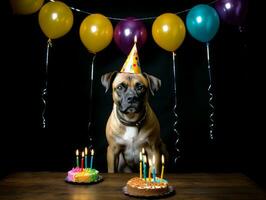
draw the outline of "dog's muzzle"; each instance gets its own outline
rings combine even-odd
[[[120,112],[127,114],[128,113],[136,113],[140,112],[143,108],[143,100],[135,94],[132,92],[130,93],[126,93],[121,100],[119,107]]]

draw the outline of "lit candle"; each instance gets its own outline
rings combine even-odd
[[[91,156],[90,165],[91,170],[92,168],[93,162],[94,150],[92,148],[91,152]]]
[[[144,167],[143,171],[144,179],[146,182],[146,165],[147,159],[145,155],[143,157],[144,164],[143,169]]]
[[[145,150],[146,149],[142,148],[142,157],[146,156],[145,155]],[[144,166],[144,158],[142,161],[142,165]]]
[[[150,158],[149,161],[149,168],[148,177],[149,177],[148,179],[151,183],[151,176],[152,162]]]
[[[84,151],[82,151],[81,167],[83,171],[84,165]]]
[[[85,148],[85,169],[88,168],[87,161],[88,150],[86,146]]]
[[[142,178],[142,153],[140,151],[139,157],[140,161],[139,159],[140,169],[140,171],[139,169],[140,173],[140,178]]]
[[[164,171],[164,155],[162,155],[161,158],[162,166],[161,175],[161,179],[163,179]]]
[[[134,38],[134,43],[137,43],[137,35],[135,35]]]
[[[153,177],[153,181],[156,182],[156,177],[155,164],[155,155],[153,155],[152,163],[153,167],[152,165],[153,168],[152,171]]]
[[[76,153],[76,167],[79,167],[79,150],[77,148]]]

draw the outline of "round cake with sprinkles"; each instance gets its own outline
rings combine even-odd
[[[166,194],[168,191],[169,193],[169,188],[168,181],[167,181],[164,179],[163,179],[156,177],[156,181],[151,180],[149,181],[148,181],[143,178],[136,177],[129,179],[126,186],[127,190],[127,194],[134,196],[141,196],[145,197],[154,196],[160,196]]]
[[[89,148],[85,147],[85,151],[82,151],[81,158],[81,166],[80,163],[79,151],[77,148],[76,153],[76,167],[68,171],[67,176],[65,179],[65,181],[69,183],[84,184],[96,183],[101,181],[102,179],[103,178],[99,175],[99,171],[93,168],[93,162],[94,152],[93,148],[91,151],[90,160],[90,167],[88,164],[88,149]]]
[[[79,183],[89,183],[98,181],[99,177],[99,171],[95,169],[88,168],[84,169],[77,167],[69,171],[68,170],[68,174],[66,178],[66,179],[68,182]]]

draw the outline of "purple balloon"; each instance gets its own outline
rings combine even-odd
[[[215,8],[217,11],[221,19],[222,20],[227,23],[229,24],[236,25],[242,25],[244,22],[245,21],[248,9],[248,0],[218,0],[215,4]]]
[[[143,46],[147,39],[147,31],[145,26],[144,23],[137,19],[132,17],[130,17],[123,20],[121,20],[116,26],[114,30],[114,40],[117,46],[126,54],[128,54],[132,48],[134,44],[134,38],[136,35],[137,41],[137,47],[140,48]]]

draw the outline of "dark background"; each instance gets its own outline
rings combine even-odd
[[[243,172],[260,184],[265,186],[265,157],[264,153],[265,149],[262,138],[264,132],[258,115],[263,107],[259,100],[263,92],[257,92],[258,84],[259,67],[254,43],[260,42],[257,38],[252,37],[256,28],[256,10],[250,1],[247,19],[242,27],[242,31],[236,26],[228,25],[221,22],[219,31],[210,43],[210,54],[214,94],[215,116],[215,123],[214,140],[209,140],[208,125],[208,83],[209,85],[205,44],[194,40],[187,31],[185,40],[176,53],[178,113],[178,130],[180,134],[180,144],[181,156],[176,166],[173,161],[176,155],[174,149],[176,137],[173,131],[173,87],[172,54],[162,49],[154,42],[151,34],[152,20],[144,20],[148,33],[148,39],[144,46],[139,50],[139,54],[142,70],[156,76],[162,80],[162,88],[150,99],[150,103],[158,117],[161,124],[161,136],[167,146],[170,153],[170,161],[167,165],[166,172],[230,172],[234,171]],[[1,27],[1,67],[2,105],[0,166],[2,175],[19,170],[33,170],[68,171],[75,163],[75,150],[88,144],[89,95],[90,81],[90,69],[92,61],[92,55],[85,48],[79,39],[79,27],[86,14],[73,11],[74,17],[74,23],[71,31],[61,38],[52,41],[53,45],[50,52],[48,78],[44,76],[46,48],[47,39],[39,28],[38,19],[38,13],[27,15],[14,15],[7,1],[2,8]],[[95,78],[93,92],[93,130],[92,134],[95,153],[95,167],[104,173],[107,169],[106,158],[107,143],[105,136],[105,125],[112,108],[111,92],[105,93],[100,81],[101,75],[108,72],[121,69],[126,57],[113,41],[108,47],[98,53],[95,60]],[[87,1],[83,0],[77,1],[67,1],[68,5],[93,13],[100,13],[106,16],[124,18],[132,16],[137,18],[155,16],[168,12],[175,13],[189,8],[200,3],[207,3],[211,1],[183,0],[161,0],[153,1],[152,5],[144,6],[142,1],[127,2],[96,0]],[[45,80],[48,80],[48,129],[41,129],[41,114],[42,110],[41,89]],[[187,13],[179,14],[184,22]],[[119,21],[111,20],[114,28]]]

